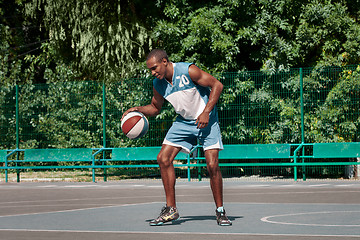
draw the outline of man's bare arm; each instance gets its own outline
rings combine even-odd
[[[164,98],[153,88],[153,96],[150,104],[143,106],[141,106],[133,107],[124,112],[122,118],[127,114],[130,112],[135,111],[136,111],[140,112],[149,117],[152,117],[157,115],[160,113],[162,106],[164,102]]]
[[[196,66],[192,64],[189,68],[189,73],[190,77],[193,81],[199,85],[206,87],[210,87],[211,89],[209,100],[205,107],[204,111],[198,117],[196,123],[198,124],[198,128],[202,128],[207,126],[209,121],[209,115],[211,111],[212,111],[219,99],[222,91],[223,89],[223,84],[210,74],[200,69]]]

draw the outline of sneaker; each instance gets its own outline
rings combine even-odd
[[[172,222],[178,220],[180,216],[177,210],[177,208],[164,206],[166,207],[163,207],[159,216],[159,217],[153,220],[149,223],[151,227],[152,226],[157,226],[162,225],[167,222]]]
[[[232,224],[232,222],[230,221],[226,215],[225,208],[223,212],[218,212],[216,209],[216,216],[218,225],[223,226],[231,226]]]

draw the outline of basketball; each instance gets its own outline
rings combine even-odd
[[[149,126],[148,120],[145,115],[139,112],[133,111],[134,112],[130,112],[126,115],[124,117],[121,122],[121,128],[125,135],[129,138],[134,140],[142,137],[147,133]]]

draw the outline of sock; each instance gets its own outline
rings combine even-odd
[[[224,207],[222,206],[216,209],[218,210],[216,211],[220,212],[224,212]]]

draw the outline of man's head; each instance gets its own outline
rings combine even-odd
[[[166,77],[166,76],[169,72],[167,69],[169,62],[167,54],[164,50],[158,49],[153,49],[148,55],[146,62],[148,69],[150,69],[152,75],[157,78],[162,79]]]
[[[159,62],[161,62],[163,59],[167,59],[165,60],[169,61],[167,54],[164,50],[160,49],[154,49],[148,54],[147,59],[147,61],[152,58],[154,58]]]

